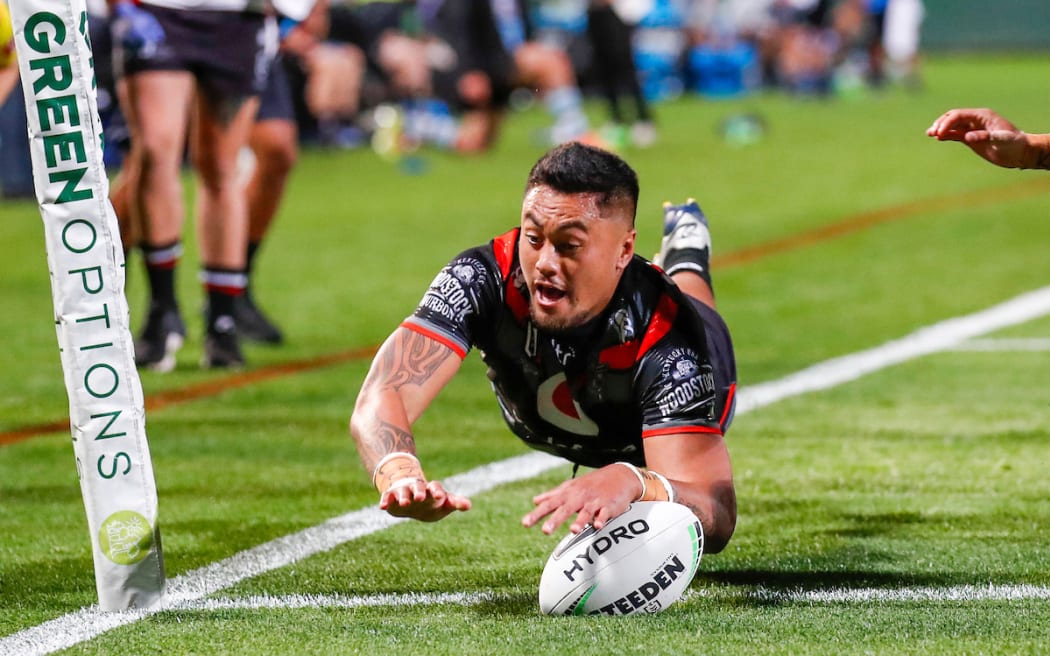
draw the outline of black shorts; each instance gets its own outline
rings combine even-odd
[[[279,55],[273,61],[268,75],[266,85],[260,97],[260,104],[256,117],[256,121],[273,120],[285,120],[294,121],[296,117],[290,81],[286,68],[287,62]]]
[[[249,12],[187,10],[177,10],[143,4],[139,8],[154,15],[164,30],[165,40],[152,54],[136,54],[117,49],[116,58],[122,74],[128,76],[147,71],[186,71],[192,73],[205,96],[214,100],[237,100],[260,94],[264,88],[272,55],[265,51],[265,19],[262,14]]]
[[[516,71],[512,53],[506,51],[502,44],[491,5],[488,0],[445,0],[430,22],[426,24],[432,36],[446,43],[456,54],[456,63],[452,69],[433,71],[433,81],[436,95],[457,108],[469,108],[458,95],[458,81],[465,73],[479,71],[487,77],[491,90],[489,107],[499,109],[507,107],[516,76]]]
[[[356,45],[367,54],[374,57],[381,35],[388,30],[408,33],[410,29],[411,16],[414,9],[409,2],[380,1],[362,4],[342,5],[332,6],[329,11],[329,27],[328,40]]]
[[[718,398],[716,408],[723,433],[727,431],[733,419],[735,407],[735,396],[737,376],[734,350],[728,327],[717,311],[692,297],[688,297],[702,319],[704,324],[709,357],[713,368]]]

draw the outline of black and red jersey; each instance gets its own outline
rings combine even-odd
[[[441,270],[404,327],[438,340],[463,357],[475,346],[488,367],[491,383],[510,429],[531,446],[592,468],[623,460],[644,466],[643,439],[664,434],[722,434],[731,419],[735,369],[727,333],[718,347],[710,346],[699,304],[684,295],[661,270],[637,255],[626,268],[609,307],[596,319],[574,330],[553,334],[537,329],[528,316],[528,294],[517,257],[518,228],[462,253]],[[726,362],[712,364],[712,352]],[[719,318],[715,330],[725,332]]]

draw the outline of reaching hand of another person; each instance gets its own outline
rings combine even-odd
[[[991,163],[1005,168],[1050,168],[1050,137],[1046,135],[1032,135],[1019,130],[1009,121],[989,108],[978,109],[963,108],[950,110],[937,118],[927,130],[928,135],[942,141],[956,141],[964,143],[974,152]]]
[[[164,29],[153,15],[132,2],[120,1],[113,6],[114,19],[113,24],[113,35],[123,48],[139,56],[150,56],[165,39]]]

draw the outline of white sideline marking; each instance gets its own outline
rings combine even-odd
[[[106,612],[93,605],[0,639],[0,654],[44,655],[87,641],[111,629],[132,623],[155,613],[182,608],[202,601],[205,597],[248,578],[282,567],[401,522],[373,506],[334,518],[314,527],[271,541],[212,564],[170,579],[166,599],[152,608],[119,612]],[[1050,287],[1044,287],[975,313],[944,321],[921,329],[907,336],[864,351],[828,360],[780,379],[743,388],[737,398],[737,414],[743,414],[807,392],[827,389],[859,378],[869,373],[928,354],[953,348],[969,339],[1050,314]],[[486,465],[444,480],[448,487],[466,495],[477,494],[506,483],[531,478],[560,465],[566,464],[564,460],[540,453],[531,453]]]
[[[986,338],[984,339],[972,339],[958,345],[952,350],[959,351],[988,352],[1033,352],[1050,351],[1050,338]]]
[[[747,412],[802,393],[826,389],[851,381],[878,370],[932,353],[951,349],[973,338],[1035,319],[1050,313],[1050,286],[1021,295],[985,310],[941,322],[918,330],[907,336],[867,350],[828,360],[777,380],[750,386],[741,390],[737,405],[737,412]]]

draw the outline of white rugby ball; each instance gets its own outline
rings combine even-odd
[[[600,531],[588,526],[578,534],[569,534],[560,541],[545,564],[539,586],[539,603],[542,612],[551,615],[620,615],[661,612],[681,597],[696,572],[703,549],[703,530],[695,515],[685,505],[664,501],[649,501],[632,503],[625,512],[609,521]]]

